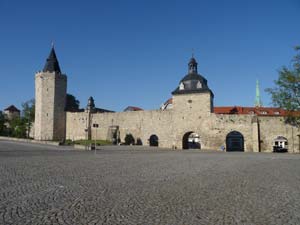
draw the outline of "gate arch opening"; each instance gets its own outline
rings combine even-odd
[[[274,139],[273,152],[287,152],[288,150],[288,139],[286,137],[282,136],[278,136]]]
[[[226,151],[244,151],[244,138],[242,134],[240,132],[236,131],[231,131],[226,137]]]
[[[157,135],[154,134],[150,136],[149,140],[149,144],[150,146],[154,146],[158,147],[159,145],[159,139]]]
[[[200,139],[198,134],[192,131],[185,133],[182,140],[182,148],[185,149],[201,149]]]

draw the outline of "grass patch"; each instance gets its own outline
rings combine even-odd
[[[94,144],[96,141],[96,145],[111,145],[112,143],[111,141],[105,140],[78,140],[73,141],[68,139],[68,140],[65,141],[65,145],[72,145],[76,144],[81,145],[87,145]]]

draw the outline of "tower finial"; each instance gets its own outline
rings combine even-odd
[[[192,48],[192,58],[194,58],[194,48]]]
[[[191,73],[196,73],[197,75],[197,67],[198,63],[196,61],[194,57],[192,57],[189,62],[188,65],[188,71],[191,75]]]
[[[54,48],[54,41],[52,39],[51,43],[51,47]]]

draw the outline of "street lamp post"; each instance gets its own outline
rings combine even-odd
[[[88,137],[87,139],[88,133],[88,128],[87,128],[83,131],[85,131],[85,139],[86,137],[85,144],[85,150],[87,150],[87,141]]]
[[[300,134],[296,135],[298,136],[298,153],[300,153]]]
[[[97,129],[99,126],[99,124],[95,124],[97,123],[93,124],[93,126],[95,129],[95,155],[96,153],[96,147],[97,133]]]

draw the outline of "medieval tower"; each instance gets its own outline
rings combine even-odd
[[[172,92],[173,98],[173,105],[174,109],[187,115],[196,111],[208,115],[213,112],[213,100],[214,96],[213,92],[209,88],[206,79],[202,75],[198,74],[198,70],[197,68],[198,64],[193,56],[188,63],[188,74],[179,82],[179,86]]]
[[[61,72],[57,58],[55,52],[53,45],[52,48],[43,70],[35,75],[35,99],[36,103],[35,108],[35,133],[34,138],[37,140],[61,140],[65,139],[66,127],[66,117],[65,106],[66,100],[67,80],[67,76]]]

